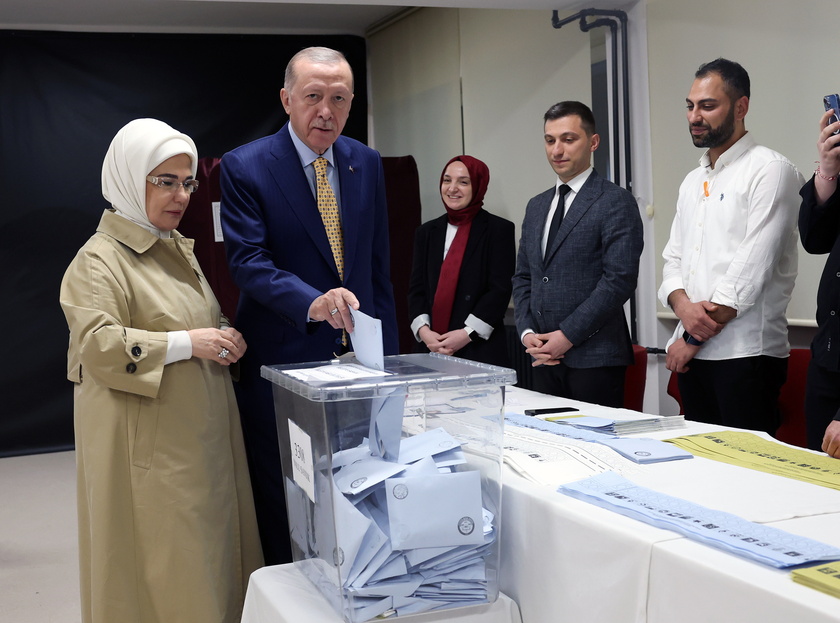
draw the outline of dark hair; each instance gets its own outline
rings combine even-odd
[[[695,74],[695,79],[703,78],[711,73],[715,73],[719,75],[723,81],[725,90],[733,102],[743,96],[750,97],[750,79],[748,73],[739,63],[722,58],[719,58],[710,62],[701,65]]]
[[[590,137],[596,133],[596,125],[594,116],[590,108],[584,104],[578,101],[562,101],[550,107],[544,116],[544,123],[550,120],[554,120],[573,115],[578,116],[581,120],[581,124],[584,130]]]

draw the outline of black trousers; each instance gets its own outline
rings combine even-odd
[[[539,366],[533,369],[533,378],[534,390],[543,393],[590,403],[619,408],[623,406],[626,366],[613,366],[590,368],[571,368],[562,363],[552,366]]]
[[[805,401],[805,410],[808,448],[820,451],[826,428],[832,420],[840,416],[840,372],[833,372],[819,365],[812,359],[808,367]]]
[[[763,431],[774,434],[780,423],[778,400],[780,390],[787,377],[787,358],[778,358],[766,356],[749,357],[715,361],[694,359],[688,363],[689,371],[678,375],[678,383],[686,418],[690,420],[732,427]]]

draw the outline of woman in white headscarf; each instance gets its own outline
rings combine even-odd
[[[238,623],[248,579],[262,561],[238,413],[228,366],[242,356],[247,347],[240,333],[229,326],[193,254],[193,242],[175,231],[196,186],[197,153],[193,141],[160,121],[139,118],[119,130],[107,151],[102,172],[103,195],[113,208],[103,214],[96,232],[79,251],[64,275],[59,298],[69,326],[68,378],[75,384],[74,411],[77,469],[81,590],[83,623]]]

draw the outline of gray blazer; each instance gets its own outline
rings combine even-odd
[[[529,328],[540,334],[560,329],[574,346],[566,353],[563,362],[574,369],[633,364],[633,352],[622,304],[635,292],[640,258],[643,247],[643,228],[636,201],[628,191],[600,177],[594,170],[569,207],[555,239],[543,259],[541,249],[541,240],[555,189],[550,189],[529,200],[523,223],[516,270],[513,279],[513,295],[516,325],[519,333]]]

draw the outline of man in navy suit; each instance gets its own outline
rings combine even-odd
[[[547,158],[558,179],[554,187],[529,200],[522,228],[513,291],[516,324],[527,353],[534,358],[534,390],[582,401],[617,407],[622,407],[626,367],[633,362],[633,352],[623,307],[636,288],[640,255],[643,247],[643,229],[636,202],[629,192],[600,177],[589,163],[600,142],[591,110],[581,102],[567,101],[553,105],[544,115],[544,139]]]
[[[237,391],[266,565],[291,561],[281,466],[271,384],[260,377],[261,365],[329,360],[347,349],[343,331],[352,332],[351,307],[382,320],[385,355],[398,352],[396,316],[389,272],[389,241],[383,170],[379,153],[341,134],[353,100],[353,73],[343,54],[327,48],[307,48],[294,56],[287,66],[281,100],[290,121],[277,133],[240,147],[224,155],[221,164],[221,218],[230,272],[241,293],[235,321],[252,348],[243,360]],[[335,256],[316,199],[315,161],[320,156],[327,160],[327,178],[337,201],[344,257]]]

